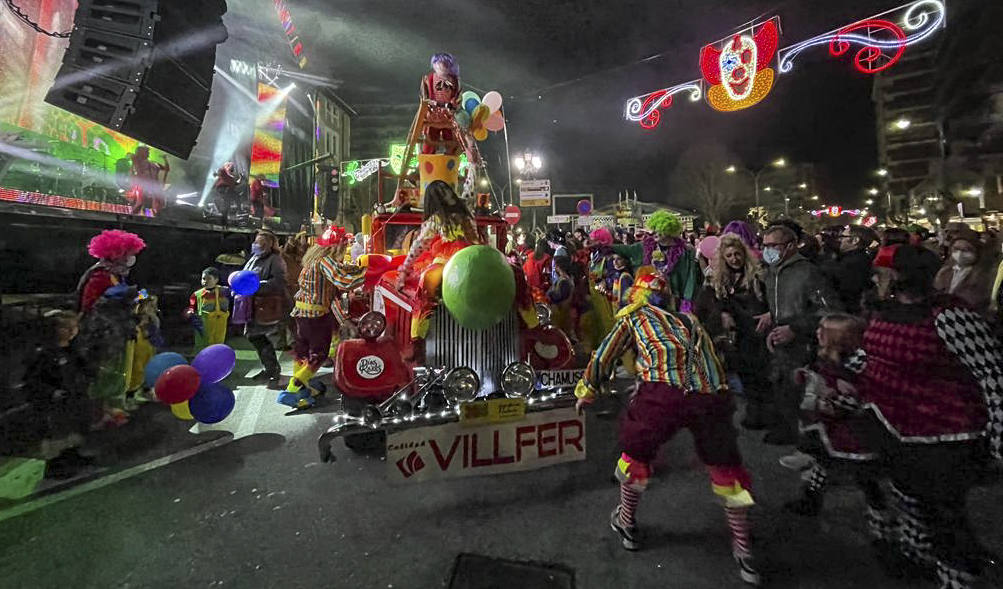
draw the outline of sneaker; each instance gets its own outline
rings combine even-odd
[[[638,536],[638,532],[636,526],[626,527],[621,524],[620,513],[620,505],[618,505],[612,512],[610,518],[610,525],[613,530],[619,534],[622,545],[625,549],[632,551],[636,551],[641,548]]]
[[[795,452],[789,455],[783,456],[779,459],[779,463],[784,467],[791,470],[802,471],[807,469],[814,465],[815,461],[814,457],[796,450]]]
[[[250,380],[261,381],[265,380],[269,378],[269,374],[267,370],[261,369],[248,377]]]
[[[267,385],[266,385],[269,390],[283,390],[285,387],[282,385],[280,376],[273,376],[268,379]]]
[[[277,403],[296,409],[306,409],[312,407],[315,402],[311,395],[306,391],[294,392],[284,391],[278,395]]]
[[[739,573],[742,580],[748,584],[758,586],[761,584],[761,577],[753,564],[753,559],[751,555],[747,554],[742,554],[735,552],[733,556],[739,568]]]

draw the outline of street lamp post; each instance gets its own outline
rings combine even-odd
[[[538,171],[542,169],[543,164],[541,156],[530,151],[525,151],[522,155],[518,155],[512,159],[511,165],[516,168],[520,176],[516,183],[520,185],[523,178],[532,178]],[[537,226],[537,207],[533,207],[533,231]]]
[[[738,168],[734,165],[730,165],[725,168],[725,172],[731,174],[739,172],[745,173],[752,177],[754,184],[755,205],[757,209],[760,207],[760,193],[759,182],[761,174],[771,168],[784,168],[787,164],[786,159],[781,157],[755,171],[747,168]]]

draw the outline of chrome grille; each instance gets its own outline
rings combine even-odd
[[[516,315],[514,311],[496,325],[481,331],[470,330],[459,325],[447,310],[440,306],[432,315],[426,340],[426,362],[428,366],[442,366],[450,369],[463,366],[473,369],[481,379],[481,389],[478,395],[487,395],[501,388],[496,380],[507,365],[518,360],[518,332]]]

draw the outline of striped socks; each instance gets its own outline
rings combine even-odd
[[[732,536],[732,540],[733,550],[737,555],[746,556],[751,554],[750,545],[750,529],[748,519],[748,507],[730,507],[726,506],[725,511],[729,528]]]
[[[620,516],[620,524],[627,528],[633,528],[635,525],[635,511],[640,498],[641,492],[629,483],[621,483],[620,488],[621,493],[619,514]]]

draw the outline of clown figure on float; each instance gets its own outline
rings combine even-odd
[[[454,57],[448,53],[436,53],[431,58],[430,63],[432,70],[423,78],[420,91],[422,100],[427,101],[428,109],[423,130],[425,139],[422,145],[422,154],[434,154],[439,145],[443,145],[447,155],[457,155],[458,145],[453,130],[453,119],[460,102],[460,94],[459,67]]]

